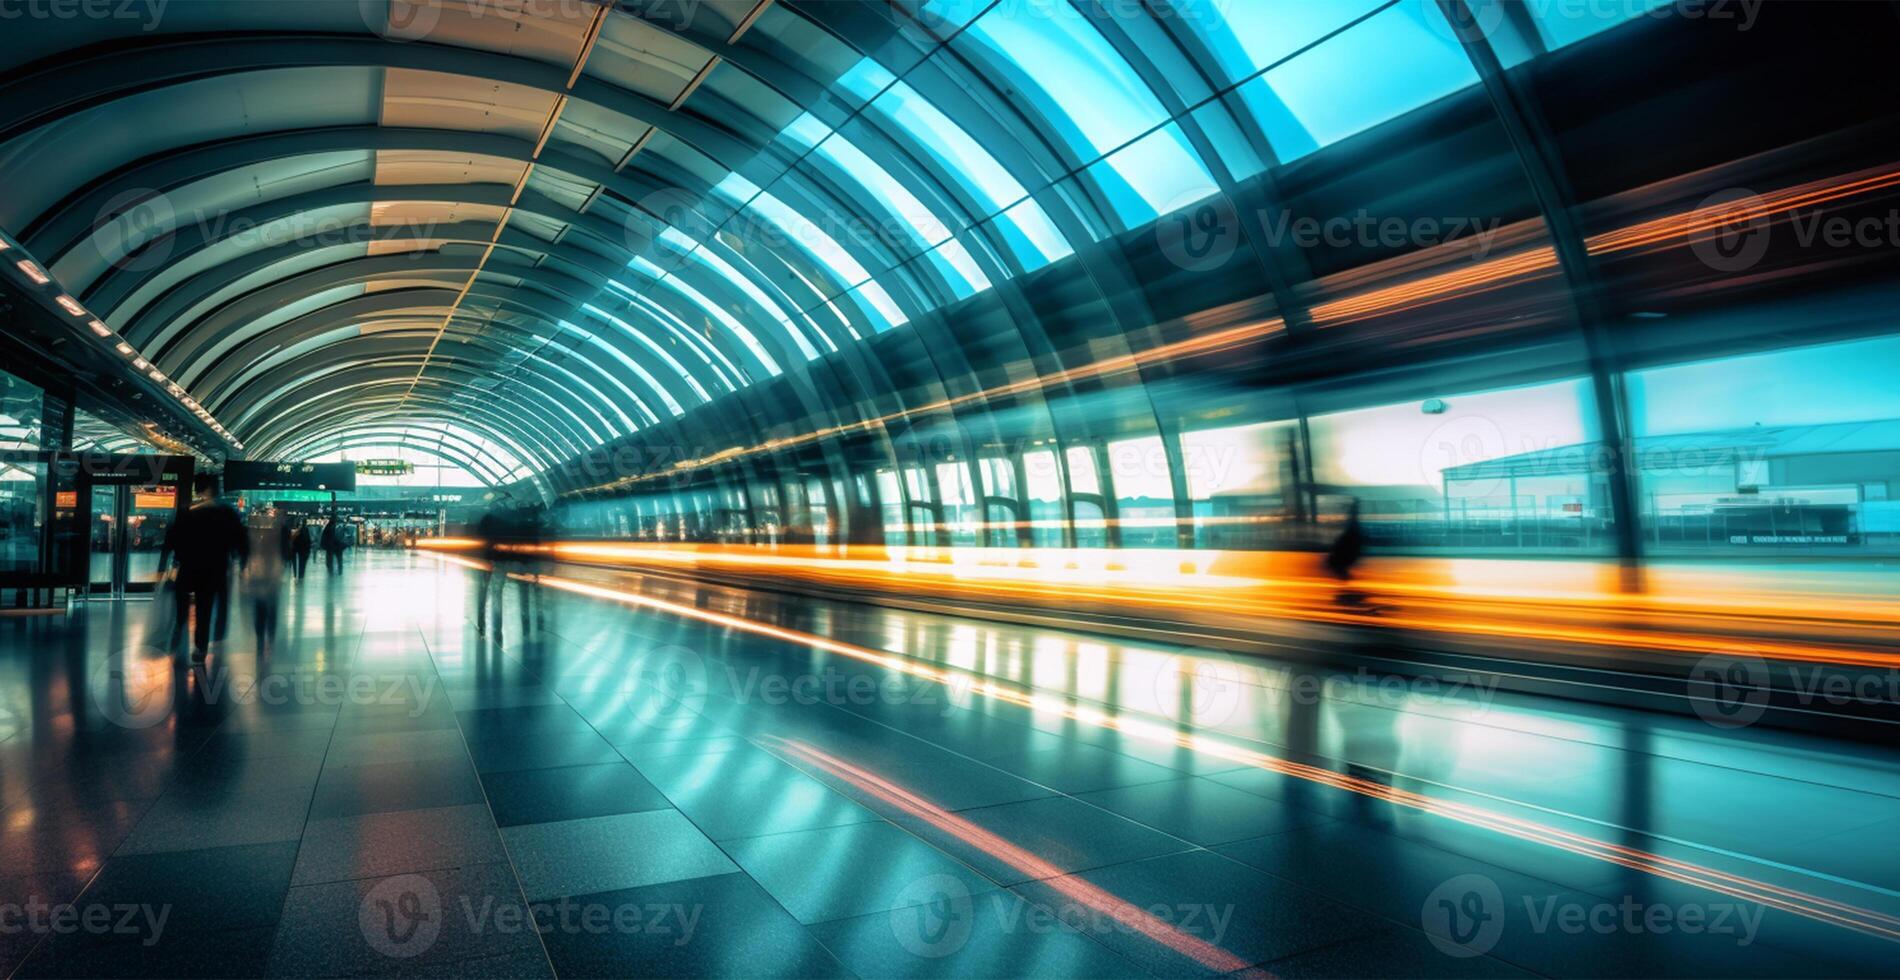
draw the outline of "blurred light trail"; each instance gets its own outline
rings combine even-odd
[[[696,459],[679,461],[663,472],[622,478],[590,489],[597,490],[619,488],[658,479],[675,477],[684,472],[742,457],[782,450],[842,434],[870,430],[915,416],[980,401],[1078,381],[1129,372],[1143,365],[1180,358],[1215,353],[1284,331],[1284,321],[1276,317],[1240,325],[1130,353],[1111,357],[1086,365],[1039,375],[995,387],[948,398],[869,419],[772,440],[750,447],[734,447]]]
[[[1349,289],[1366,280],[1401,278],[1405,281],[1374,286],[1313,304],[1307,313],[1317,326],[1331,327],[1397,313],[1555,275],[1560,266],[1553,246],[1533,245],[1511,254],[1488,258],[1467,239],[1460,239],[1335,275],[1321,288]],[[1284,332],[1284,319],[1274,317],[1163,345],[940,400],[873,418],[770,440],[748,447],[733,447],[698,458],[679,461],[660,472],[623,477],[588,489],[616,489],[679,475],[730,460],[782,450],[967,404],[1131,371],[1145,365],[1216,352]],[[1900,186],[1900,170],[1874,169],[1796,185],[1743,199],[1673,214],[1587,237],[1584,248],[1593,256],[1646,247],[1689,245],[1743,224],[1787,220],[1800,208],[1814,208]],[[1516,244],[1542,236],[1542,220],[1516,222],[1493,232],[1493,236]],[[1455,267],[1408,279],[1418,268],[1434,265]]]
[[[798,740],[764,736],[762,744],[813,767],[943,831],[1057,891],[1075,903],[1114,920],[1218,973],[1229,974],[1248,969],[1251,964],[1229,951],[1182,930],[1139,907],[1075,875],[1008,840],[876,774]]]
[[[1574,579],[1539,581],[1525,562],[1416,559],[1368,560],[1366,575],[1351,584],[1376,603],[1377,615],[1342,607],[1336,599],[1341,584],[1323,571],[1316,554],[1188,549],[916,548],[885,546],[763,546],[559,541],[541,550],[561,560],[608,567],[723,571],[919,599],[1001,601],[1074,609],[1092,603],[1103,610],[1138,611],[1164,624],[1263,627],[1274,621],[1304,622],[1701,657],[1716,654],[1804,663],[1876,668],[1900,668],[1900,606],[1890,596],[1831,594],[1825,600],[1780,588],[1743,591],[1712,576],[1684,578],[1683,594],[1625,595],[1608,582],[1596,588]],[[470,550],[473,546],[441,542],[437,550]]]
[[[1077,702],[1074,698],[1041,693],[957,669],[939,667],[899,655],[759,621],[559,576],[512,573],[510,577],[581,595],[644,608],[818,650],[830,652],[943,685],[949,689],[1042,712],[1158,744],[1172,746],[1313,783],[1322,784],[1417,811],[1782,910],[1808,918],[1890,940],[1900,941],[1900,919],[1888,914],[1580,834],[1536,821],[1394,787],[1378,781],[1284,759],[1223,739]]]

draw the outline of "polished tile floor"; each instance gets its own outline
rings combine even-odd
[[[1883,749],[1499,693],[1331,674],[1182,648],[556,568],[523,618],[524,584],[500,585],[499,628],[475,629],[475,571],[426,555],[368,553],[286,589],[280,640],[259,647],[244,609],[200,670],[151,646],[150,602],[92,603],[71,617],[0,620],[0,976],[1206,976],[1891,976],[1900,946],[1900,768]]]

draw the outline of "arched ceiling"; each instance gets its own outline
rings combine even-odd
[[[991,0],[317,0],[301,3],[199,0],[122,8],[119,16],[47,20],[0,38],[0,170],[9,176],[0,225],[140,358],[188,393],[246,455],[267,458],[348,446],[353,438],[429,446],[498,482],[521,479],[1061,259],[1102,238],[1475,80],[1434,0],[1339,0],[1294,16],[1206,0],[1156,0],[1120,16],[1092,0],[997,5]],[[1378,27],[1423,59],[1405,98],[1354,120],[1314,114],[1258,84],[1241,112],[1221,103],[1305,45]],[[1200,105],[1224,109],[1237,151],[1216,146]]]

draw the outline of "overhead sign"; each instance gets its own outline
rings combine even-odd
[[[414,463],[399,459],[370,459],[355,462],[355,471],[358,475],[397,476],[408,475],[414,473]]]
[[[230,460],[225,463],[224,482],[226,491],[262,490],[354,491],[355,487],[356,467],[350,463],[283,463],[262,461]]]

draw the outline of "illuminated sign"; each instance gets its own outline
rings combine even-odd
[[[144,510],[172,510],[176,508],[176,496],[170,492],[136,492],[133,497],[133,508]]]
[[[349,491],[355,490],[356,468],[351,463],[281,463],[261,461],[228,460],[223,471],[226,491],[265,490]]]
[[[61,509],[73,509],[77,507],[77,491],[62,491],[56,493],[56,508]]]
[[[397,459],[371,459],[355,462],[355,472],[359,475],[390,476],[399,476],[408,475],[414,472],[414,464],[408,461]]]

